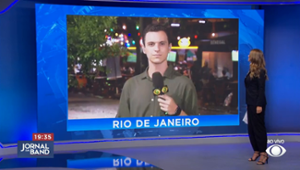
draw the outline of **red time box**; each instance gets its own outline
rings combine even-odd
[[[33,133],[32,136],[32,140],[35,141],[54,141],[54,133]]]

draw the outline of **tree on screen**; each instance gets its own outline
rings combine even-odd
[[[82,73],[88,80],[92,80],[96,74],[91,74],[91,72],[95,67],[97,71],[103,71],[101,65],[98,64],[101,62],[99,61],[109,57],[122,56],[126,51],[125,49],[120,47],[118,44],[114,44],[108,45],[106,44],[108,36],[114,35],[114,30],[117,26],[117,17],[108,17],[72,15],[68,15],[67,18],[67,36],[68,66],[69,72],[73,72],[73,68],[74,68],[78,62],[82,65],[81,68]],[[69,82],[69,86],[77,86],[79,82],[73,81],[75,82]]]

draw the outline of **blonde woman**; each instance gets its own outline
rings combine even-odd
[[[265,67],[265,63],[264,56],[262,51],[258,49],[252,49],[248,57],[248,61],[250,62],[250,69],[245,79],[246,95],[246,99],[248,118],[248,129],[249,137],[254,153],[252,157],[248,161],[256,161],[257,158],[260,157],[259,161],[256,163],[259,165],[263,165],[268,162],[268,156],[266,152],[267,146],[267,134],[265,124],[265,108],[267,104],[265,93],[265,83],[268,78],[267,71]]]

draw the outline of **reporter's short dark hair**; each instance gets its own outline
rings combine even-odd
[[[162,31],[166,33],[168,41],[168,45],[171,42],[170,39],[168,28],[166,26],[159,24],[149,24],[144,30],[142,35],[142,39],[144,46],[145,44],[145,37],[148,32],[157,32]]]

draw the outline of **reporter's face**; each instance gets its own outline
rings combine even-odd
[[[166,61],[171,48],[171,44],[169,44],[167,35],[166,34],[164,31],[160,31],[156,32],[148,32],[145,36],[145,43],[143,48],[143,52],[146,54],[149,61],[150,62],[154,64],[160,64]]]

